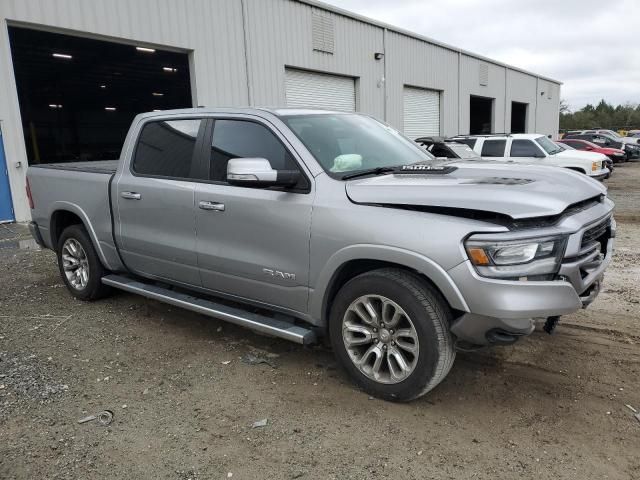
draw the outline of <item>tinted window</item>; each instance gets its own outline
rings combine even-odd
[[[512,141],[511,150],[511,157],[532,157],[541,156],[542,154],[539,148],[537,148],[533,142],[529,140],[518,139]]]
[[[231,158],[249,158],[254,157],[267,159],[275,170],[298,170],[297,164],[285,147],[273,133],[266,127],[255,122],[239,120],[215,120],[210,159],[210,179],[217,181],[226,181],[227,164]]]
[[[504,157],[505,154],[506,140],[485,140],[482,147],[481,156],[486,157]]]
[[[148,122],[143,128],[139,138],[133,163],[133,171],[138,174],[177,178],[196,178],[193,166],[194,149],[201,120],[176,120],[172,121]]]
[[[469,147],[473,149],[474,148],[477,141],[477,140],[472,138],[468,138],[466,139],[455,139],[456,142],[465,144],[469,146]]]

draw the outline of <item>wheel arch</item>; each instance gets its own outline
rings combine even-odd
[[[101,262],[105,268],[109,269],[110,267],[103,252],[95,231],[92,226],[90,219],[83,210],[76,205],[66,202],[56,202],[52,207],[49,216],[49,232],[51,244],[51,248],[57,252],[58,242],[60,237],[65,228],[72,225],[82,225],[85,229],[96,251]]]
[[[563,167],[569,170],[572,170],[582,174],[587,174],[586,170],[580,167],[577,167],[570,166],[566,167]]]
[[[468,312],[469,309],[461,293],[453,281],[443,268],[435,262],[427,257],[411,252],[391,247],[357,245],[347,248],[335,254],[326,264],[320,275],[310,301],[310,313],[315,323],[325,327],[328,323],[329,310],[335,296],[341,287],[351,279],[365,272],[382,268],[397,268],[413,274],[432,285],[435,289],[439,291],[452,309]]]

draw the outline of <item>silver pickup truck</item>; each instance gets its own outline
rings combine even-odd
[[[38,165],[28,168],[28,190],[32,211],[31,233],[40,244],[57,252],[60,272],[71,293],[79,299],[96,300],[115,287],[303,344],[328,338],[340,363],[363,390],[386,399],[404,401],[423,395],[442,381],[452,366],[457,350],[512,342],[534,331],[534,320],[546,319],[545,327],[551,331],[560,316],[587,306],[598,294],[605,269],[611,262],[615,232],[613,205],[600,183],[574,172],[548,167],[437,159],[390,127],[366,115],[314,110],[276,109],[196,109],[140,114],[131,126],[119,161]]]

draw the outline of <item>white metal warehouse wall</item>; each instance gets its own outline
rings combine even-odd
[[[0,0],[0,126],[2,130],[16,217],[18,221],[30,219],[24,188],[27,161],[9,45],[7,24],[16,25],[128,43],[189,52],[194,103],[213,106],[236,105],[285,105],[285,67],[353,77],[355,84],[357,110],[386,120],[399,129],[403,128],[403,92],[405,85],[440,91],[440,130],[445,136],[469,132],[469,95],[495,97],[494,131],[509,131],[511,100],[529,103],[529,131],[555,135],[558,127],[559,83],[459,50],[453,47],[310,0],[91,0]],[[328,18],[334,29],[333,54],[314,50],[312,42],[312,17],[314,13]],[[487,85],[479,85],[480,65],[487,65]],[[383,59],[374,60],[375,52],[384,53]]]

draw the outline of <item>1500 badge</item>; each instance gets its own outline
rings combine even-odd
[[[295,280],[297,276],[293,273],[289,273],[267,268],[263,268],[262,270],[264,274],[268,275],[272,277],[280,278],[286,280]]]
[[[458,169],[454,166],[445,166],[435,165],[437,166],[421,163],[416,164],[404,165],[394,173],[418,174],[447,174]]]

